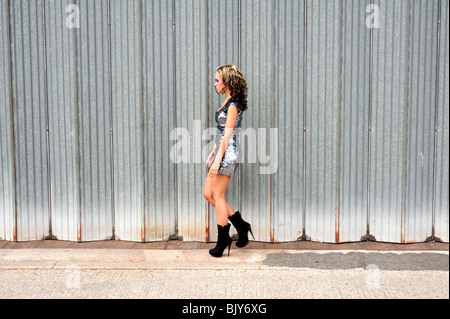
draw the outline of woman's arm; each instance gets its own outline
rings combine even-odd
[[[218,169],[226,150],[228,146],[229,141],[231,137],[236,123],[238,112],[237,107],[232,103],[227,110],[227,120],[225,125],[224,136],[221,142],[216,155],[214,162],[211,167],[210,174],[215,175]]]
[[[213,148],[210,153],[208,157],[208,159],[206,163],[206,165],[207,167],[211,167],[212,163],[213,163],[215,152],[217,146],[218,145],[214,144]]]

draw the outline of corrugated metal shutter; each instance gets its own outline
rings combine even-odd
[[[49,234],[50,211],[49,206],[49,184],[46,131],[47,127],[47,103],[45,71],[43,21],[43,1],[12,1],[10,5],[11,50],[12,70],[13,114],[15,161],[15,184],[17,209],[16,239],[20,241],[39,240],[46,238]]]
[[[12,97],[11,87],[10,52],[10,43],[8,11],[8,3],[3,0],[0,4],[0,178],[0,240],[14,240],[15,210],[15,204],[14,155],[13,130]]]
[[[436,150],[435,195],[433,199],[434,202],[435,216],[433,223],[436,238],[445,242],[449,242],[449,121],[449,103],[450,99],[449,94],[449,64],[449,36],[449,8],[450,6],[449,1],[442,1],[440,16],[441,25],[440,26],[440,44],[439,59],[438,87],[436,133]]]
[[[448,187],[449,114],[448,77],[448,1],[440,0],[361,0],[326,1],[267,0],[199,1],[43,0],[31,1],[9,0],[0,2],[0,240],[35,240],[47,238],[84,241],[110,239],[150,241],[180,238],[191,241],[208,241],[217,239],[215,211],[203,198],[202,191],[207,172],[204,162],[215,128],[214,114],[223,98],[213,92],[215,67],[231,63],[240,65],[249,86],[249,109],[243,116],[245,162],[241,164],[227,191],[227,201],[251,223],[257,240],[269,242],[303,240],[342,242],[369,239],[390,242],[415,242],[435,239],[448,241],[449,192]],[[249,149],[255,140],[256,163],[249,163]],[[183,154],[176,152],[178,143],[184,144]],[[79,28],[73,25],[79,9]],[[379,22],[370,29],[368,22]]]

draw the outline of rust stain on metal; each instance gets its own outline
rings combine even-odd
[[[143,224],[141,227],[141,242],[145,242],[145,228]]]
[[[405,243],[405,234],[404,230],[403,215],[403,206],[401,209],[401,243]]]
[[[205,201],[205,241],[208,242],[210,241],[209,234],[209,206],[207,201]]]
[[[140,239],[143,244],[145,241],[145,221],[142,221],[141,226],[141,236],[140,234],[141,239]]]
[[[335,208],[336,213],[335,216],[335,243],[339,243],[339,227],[340,227],[339,223],[340,205],[340,187],[338,186],[336,187],[337,193],[337,200]]]
[[[339,223],[338,219],[339,219],[337,215],[335,225],[335,243],[339,243]]]
[[[273,217],[273,213],[271,210],[270,221],[270,242],[273,243],[274,243],[274,232]]]
[[[15,116],[14,111],[14,98],[13,75],[12,51],[11,22],[11,2],[8,0],[8,20],[9,52],[10,81],[11,99],[10,103],[11,115],[11,133],[12,143],[13,169],[14,198],[13,217],[13,241],[18,241],[18,237],[17,206],[17,171],[16,167],[15,146],[15,139],[14,120]]]
[[[145,220],[144,201],[142,191],[140,194],[140,200],[141,206],[140,204],[141,210],[141,215],[142,213],[141,220],[141,242],[144,243],[145,241]]]
[[[270,212],[270,242],[273,243],[274,243],[274,215],[272,199],[272,185],[273,179],[272,181],[272,176],[270,176],[270,184],[269,182],[270,188],[269,200]]]

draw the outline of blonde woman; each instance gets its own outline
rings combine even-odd
[[[240,70],[234,65],[226,65],[217,68],[215,75],[215,89],[218,94],[223,94],[227,97],[219,109],[215,112],[215,118],[217,125],[217,132],[215,141],[215,145],[210,154],[207,161],[206,166],[210,168],[205,182],[203,194],[206,200],[215,207],[218,227],[218,238],[216,247],[208,252],[215,257],[222,257],[223,252],[228,246],[228,255],[229,255],[232,241],[229,235],[230,225],[227,220],[229,219],[238,232],[239,239],[235,246],[240,247],[245,247],[248,243],[248,231],[253,235],[251,225],[243,220],[239,212],[235,212],[226,200],[225,195],[230,179],[234,176],[239,164],[238,160],[240,151],[236,135],[238,130],[241,126],[242,114],[247,108],[247,85]]]

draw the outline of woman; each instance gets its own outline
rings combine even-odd
[[[239,211],[235,212],[228,203],[225,198],[226,190],[230,180],[234,175],[238,166],[239,148],[237,142],[236,129],[240,128],[241,124],[242,114],[247,108],[247,85],[238,67],[234,65],[226,65],[217,68],[215,75],[215,88],[217,93],[226,95],[225,100],[215,115],[217,126],[216,143],[209,156],[206,165],[210,169],[205,182],[203,195],[204,194],[205,199],[215,207],[218,227],[218,238],[216,247],[208,252],[215,257],[221,257],[224,251],[228,246],[228,254],[229,256],[232,240],[229,235],[230,225],[227,220],[229,219],[238,232],[239,239],[235,246],[240,247],[245,247],[248,243],[248,231],[253,235],[250,224],[244,221],[240,215]]]

